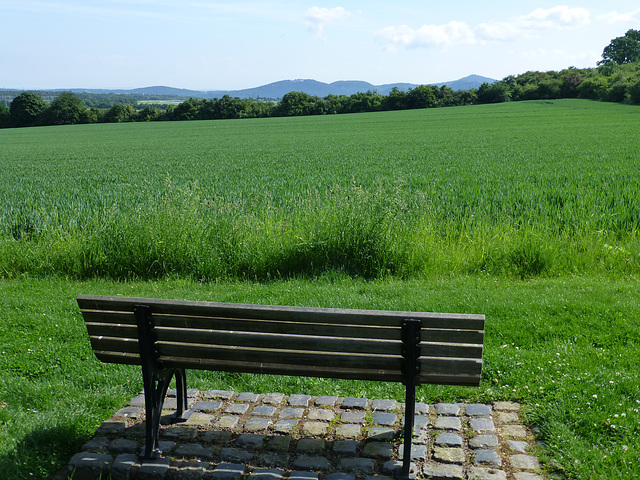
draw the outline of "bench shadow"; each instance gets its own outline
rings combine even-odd
[[[58,426],[31,431],[20,440],[12,451],[0,457],[0,477],[6,479],[19,479],[26,478],[35,479],[66,480],[67,476],[63,472],[72,455],[79,451],[88,438],[86,434],[81,434],[77,429],[70,425]]]

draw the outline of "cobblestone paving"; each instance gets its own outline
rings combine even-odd
[[[80,480],[97,478],[167,480],[226,479],[242,476],[253,476],[260,480],[365,480],[372,477],[392,477],[401,464],[403,450],[400,441],[403,418],[403,405],[393,400],[298,395],[238,393],[229,391],[207,391],[189,390],[187,419],[184,423],[162,426],[160,444],[163,454],[158,460],[140,463],[137,455],[144,445],[144,397],[140,395],[102,424],[94,436],[70,461],[67,467],[51,478],[57,480],[71,478]],[[538,461],[532,452],[535,442],[533,436],[520,422],[520,405],[509,402],[497,402],[493,404],[417,404],[412,455],[413,473],[422,478],[457,480],[541,480]],[[176,404],[175,395],[165,401],[167,417]]]

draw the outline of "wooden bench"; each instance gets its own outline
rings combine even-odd
[[[178,407],[173,419],[179,422],[187,407],[185,368],[251,373],[399,382],[406,386],[406,395],[403,464],[400,474],[405,478],[410,474],[411,444],[415,412],[415,387],[422,384],[480,385],[484,331],[484,315],[292,307],[80,295],[77,300],[82,312],[96,357],[102,362],[142,365],[146,415],[146,443],[142,453],[144,460],[158,456],[158,436],[163,402],[172,377],[176,378]]]

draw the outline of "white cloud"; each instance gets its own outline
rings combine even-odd
[[[418,47],[468,45],[480,43],[487,41],[505,41],[523,37],[533,37],[543,30],[571,28],[587,24],[590,20],[590,12],[582,8],[570,8],[566,6],[558,6],[548,9],[537,9],[526,15],[515,17],[507,21],[481,23],[474,27],[462,22],[453,21],[442,25],[424,25],[416,29],[406,25],[398,26],[392,26],[376,31],[375,35],[385,41],[389,50],[394,50],[398,47],[414,48]]]
[[[475,43],[475,37],[472,29],[465,22],[450,22],[443,25],[424,25],[418,29],[414,29],[406,25],[385,28],[376,32],[376,35],[386,41],[391,45],[412,48],[435,46],[447,46],[463,44],[470,44]]]
[[[590,12],[582,7],[571,8],[567,6],[559,6],[548,9],[543,9],[539,8],[527,15],[518,18],[517,20],[524,28],[539,29],[568,28],[583,25],[588,23],[590,19]]]
[[[605,14],[598,16],[598,19],[606,21],[612,23],[640,23],[640,8],[631,12],[623,13],[619,13],[615,11]]]
[[[347,18],[352,14],[342,7],[329,8],[314,6],[306,10],[304,17],[305,16],[307,28],[311,31],[316,38],[324,38],[324,29],[327,24]]]
[[[491,41],[501,41],[512,40],[523,36],[524,34],[522,27],[516,22],[492,22],[490,23],[484,23],[480,24],[476,27],[475,32],[480,39]]]

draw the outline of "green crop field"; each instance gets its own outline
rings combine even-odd
[[[409,278],[448,273],[483,273],[521,277],[581,273],[635,274],[640,267],[638,232],[640,221],[640,143],[633,141],[640,129],[639,107],[566,100],[373,114],[229,121],[74,126],[0,131],[0,167],[0,276],[59,273],[76,277],[147,278],[175,274],[210,280],[229,277],[259,279],[315,274],[335,269],[370,278],[393,274]]]
[[[481,388],[421,387],[418,394],[422,402],[515,400],[524,404],[527,423],[539,431],[544,468],[568,478],[640,478],[640,236],[640,107],[578,100],[559,100],[382,113],[248,120],[86,125],[0,130],[0,413],[0,470],[9,478],[44,478],[65,464],[101,423],[141,389],[141,376],[135,367],[100,364],[93,356],[74,298],[79,292],[272,304],[484,313],[488,318]],[[188,378],[193,387],[402,398],[402,386],[196,372]]]

